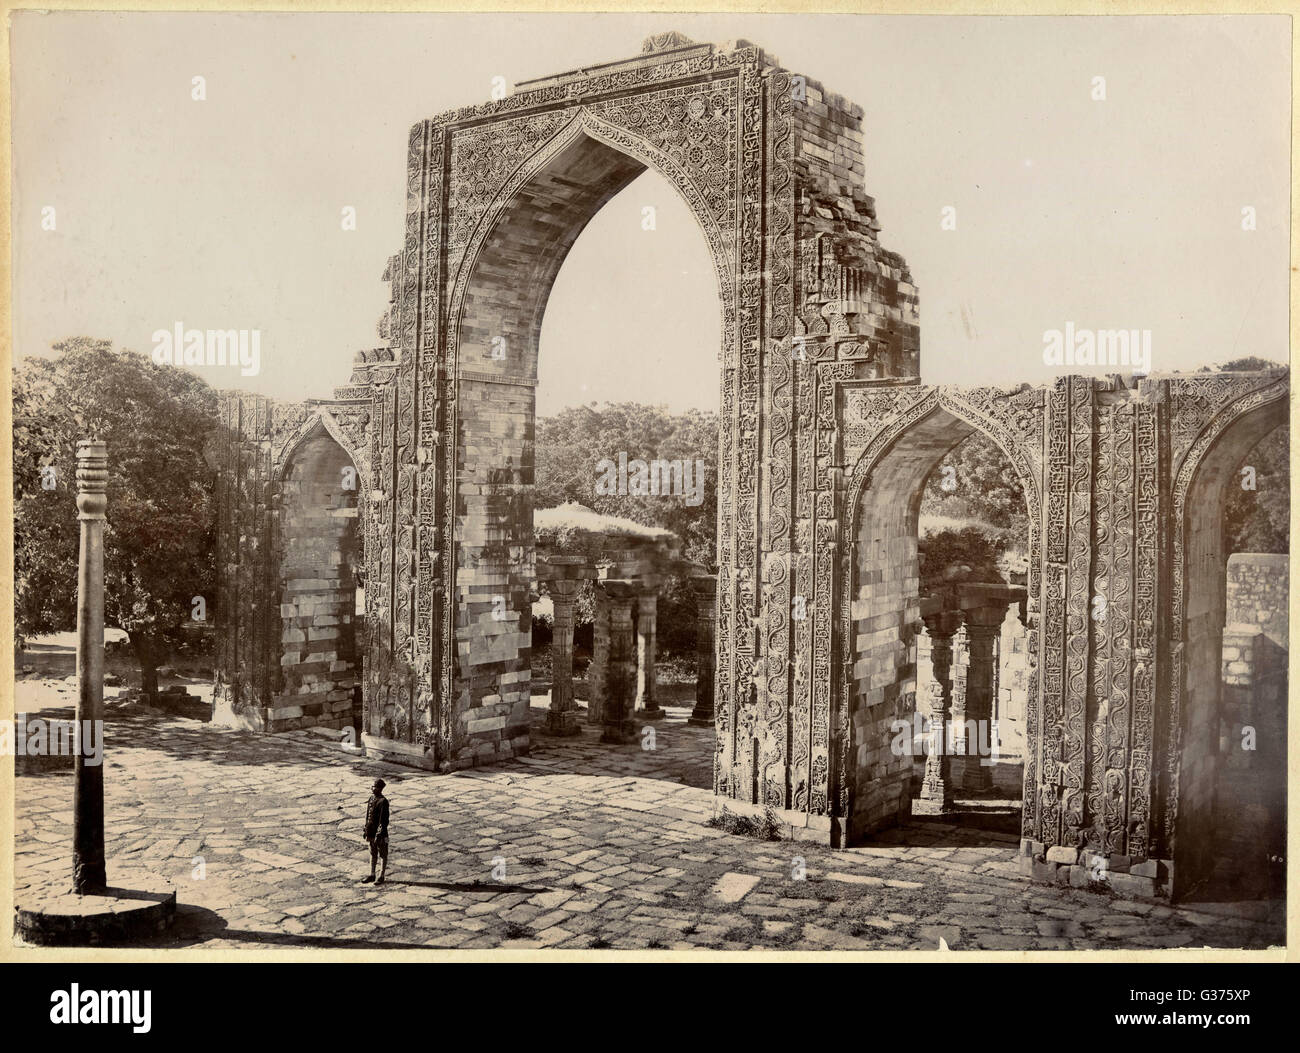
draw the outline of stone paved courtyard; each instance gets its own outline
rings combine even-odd
[[[151,868],[175,882],[182,907],[165,945],[210,948],[531,948],[869,950],[934,949],[1049,950],[1271,946],[1283,942],[1282,905],[1252,911],[1240,903],[1229,917],[1212,906],[1193,910],[1113,899],[1101,893],[1030,885],[1016,870],[1014,834],[919,819],[867,846],[837,852],[814,844],[765,841],[707,826],[713,807],[709,787],[712,730],[687,727],[688,709],[672,707],[655,728],[656,750],[600,745],[592,728],[579,739],[535,737],[531,755],[492,768],[438,775],[370,761],[312,731],[273,736],[224,729],[177,717],[110,712],[106,777],[109,878],[118,864]],[[68,764],[17,777],[16,880],[19,889],[68,869],[72,814],[72,772]],[[369,782],[382,775],[392,804],[391,866],[385,886],[361,885],[369,861],[360,831]],[[806,878],[795,879],[796,857],[804,858]],[[543,713],[543,697],[533,699],[538,723]]]

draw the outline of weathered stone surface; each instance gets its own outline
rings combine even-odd
[[[174,885],[187,912],[185,940],[199,950],[243,949],[260,937],[286,947],[312,947],[327,939],[379,950],[412,946],[491,948],[560,928],[573,935],[549,946],[587,950],[598,940],[644,950],[652,940],[693,949],[936,949],[939,934],[955,948],[1034,949],[1050,938],[1072,949],[1176,946],[1263,947],[1284,941],[1284,903],[1271,916],[1222,916],[1133,902],[1148,912],[1126,918],[1117,900],[1081,889],[1030,885],[1014,873],[991,868],[1015,855],[1014,839],[956,827],[926,845],[926,824],[904,827],[902,841],[843,853],[811,842],[798,845],[807,876],[792,876],[789,848],[706,826],[712,814],[713,731],[686,726],[687,709],[670,707],[657,751],[609,750],[591,727],[575,738],[535,738],[531,756],[506,760],[492,773],[439,774],[350,754],[313,731],[256,737],[165,715],[113,715],[106,748],[116,767],[106,787],[108,858],[140,857]],[[18,894],[68,868],[70,776],[42,773],[15,777],[15,884]],[[394,810],[388,886],[359,886],[369,860],[359,833],[367,786],[377,773],[386,778]],[[735,903],[715,899],[711,892],[723,881],[753,883]],[[491,877],[496,856],[507,860],[504,882]],[[892,885],[843,880],[885,876]],[[194,874],[198,855],[206,862],[202,880]],[[961,929],[960,946],[947,932]]]

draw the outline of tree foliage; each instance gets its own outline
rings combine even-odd
[[[217,422],[217,394],[193,373],[152,363],[145,355],[113,348],[109,342],[81,337],[54,344],[54,358],[27,358],[14,366],[15,620],[19,636],[75,628],[79,531],[75,498],[76,443],[91,436],[107,441],[109,473],[105,553],[105,621],[126,631],[141,668],[145,692],[155,693],[167,635],[192,616],[196,595],[211,603],[214,577],[213,474],[205,458],[205,445]]]
[[[1027,536],[1027,508],[1020,480],[1002,450],[989,438],[977,431],[948,453],[939,463],[926,480],[921,509],[922,516],[939,516],[960,520],[967,519],[1014,531],[1021,536]],[[950,489],[944,488],[945,481],[949,481]]]
[[[640,523],[670,529],[683,539],[685,558],[713,567],[716,557],[718,417],[713,412],[693,411],[672,416],[664,408],[630,403],[569,407],[553,417],[538,419],[536,429],[536,508],[545,508],[569,502],[580,503],[600,513],[624,517]],[[621,451],[629,458],[680,460],[704,463],[703,499],[699,505],[689,505],[682,496],[642,496],[595,493],[601,459],[617,461]]]
[[[540,509],[574,501],[601,513],[624,517],[643,524],[670,529],[683,539],[683,557],[716,571],[718,416],[699,410],[674,415],[659,407],[632,403],[574,406],[536,422],[536,507]],[[703,501],[693,506],[681,496],[643,496],[597,493],[598,465],[602,458],[617,462],[621,451],[629,458],[704,461]],[[684,579],[671,578],[660,591],[658,620],[660,645],[668,652],[690,651],[694,646],[695,609]],[[591,598],[585,589],[577,608],[579,626],[588,622]]]

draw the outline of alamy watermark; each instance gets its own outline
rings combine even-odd
[[[706,465],[703,459],[655,459],[648,462],[639,458],[629,459],[626,451],[620,451],[616,461],[608,458],[601,459],[596,466],[598,476],[595,486],[595,495],[646,496],[682,496],[687,506],[697,506],[703,503]]]
[[[948,755],[953,756],[979,756],[981,766],[996,766],[1000,758],[997,721],[979,719],[939,722],[925,717],[917,710],[910,721],[899,718],[891,722],[890,729],[894,736],[891,742],[891,752],[896,756]]]
[[[183,322],[177,320],[171,329],[158,329],[152,335],[152,360],[158,365],[193,366],[225,366],[238,367],[242,376],[254,376],[260,372],[260,330],[212,330],[185,329]]]
[[[1049,366],[1123,366],[1135,373],[1145,375],[1150,372],[1152,335],[1151,330],[1125,329],[1096,330],[1077,328],[1073,322],[1067,321],[1064,330],[1054,329],[1043,331],[1043,362]]]
[[[104,728],[103,721],[30,718],[21,712],[13,719],[0,719],[0,756],[83,756],[88,766],[99,766],[103,759]]]

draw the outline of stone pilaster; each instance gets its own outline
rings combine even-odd
[[[598,584],[594,591],[593,616],[593,641],[592,660],[588,668],[588,693],[587,724],[598,727],[603,725],[609,648],[608,628],[609,624],[608,596]]]

